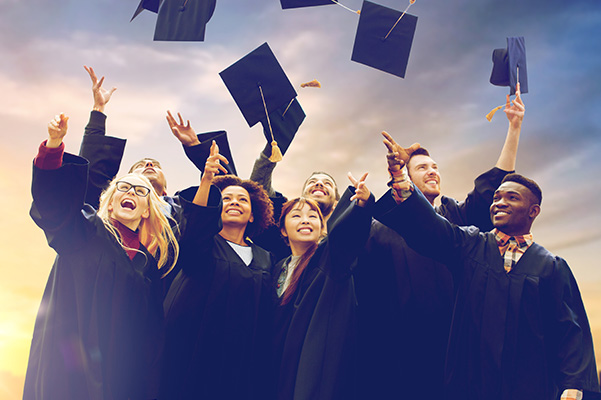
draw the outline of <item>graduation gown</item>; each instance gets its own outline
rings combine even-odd
[[[85,159],[65,153],[62,167],[55,170],[43,170],[34,166],[32,190],[34,200],[31,210],[31,215],[36,224],[44,230],[49,244],[57,253],[42,299],[36,320],[24,388],[23,399],[95,399],[148,399],[155,396],[157,371],[162,340],[162,316],[159,274],[155,260],[144,248],[131,261],[122,247],[106,228],[91,206],[84,204],[89,165]]]
[[[389,191],[378,202],[374,216],[403,235],[409,245],[421,253],[447,264],[456,274],[457,293],[445,369],[446,398],[472,400],[557,399],[564,390],[570,388],[593,392],[599,391],[591,333],[588,321],[576,282],[566,262],[535,243],[525,253],[513,269],[507,274],[493,232],[484,233],[474,227],[457,227],[436,214],[423,195],[416,189],[415,193],[398,206]]]
[[[180,243],[180,271],[171,286],[164,303],[166,326],[165,360],[161,381],[161,399],[264,399],[261,389],[266,376],[267,346],[270,336],[268,332],[271,307],[271,271],[273,264],[271,254],[250,242],[254,260],[247,266],[219,233],[221,229],[221,195],[216,187],[212,186],[207,207],[201,207],[191,203],[197,188],[188,189],[180,193],[187,226]]]
[[[392,393],[401,393],[408,398],[415,396],[421,399],[441,399],[443,392],[443,371],[454,298],[452,274],[444,264],[422,255],[410,248],[399,234],[373,219],[365,251],[361,253],[354,274],[359,307],[359,364],[358,377],[360,398],[386,398]],[[444,195],[436,212],[458,225],[476,225],[484,230],[492,229],[489,210],[494,192],[507,172],[495,167],[476,178],[473,189],[461,203]]]
[[[361,248],[365,245],[371,220],[371,203],[364,208],[348,201],[354,191],[347,190],[339,202],[337,215],[328,228],[328,237],[322,241],[300,277],[296,292],[286,305],[279,305],[280,299],[275,295],[277,304],[275,324],[273,383],[277,388],[276,398],[280,400],[318,400],[351,399],[355,398],[354,376],[356,364],[356,301],[351,269]],[[279,277],[284,260],[277,265],[274,282]]]

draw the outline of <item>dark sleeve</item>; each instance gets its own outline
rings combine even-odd
[[[549,298],[553,313],[552,324],[549,329],[549,337],[553,347],[552,354],[555,358],[558,366],[557,383],[560,393],[567,389],[579,389],[590,392],[599,392],[599,386],[591,332],[589,323],[578,286],[572,273],[566,262],[559,257],[555,257],[554,275],[552,279]]]
[[[206,161],[210,154],[210,150],[213,139],[225,134],[225,131],[212,132],[202,133],[197,135],[200,144],[192,146],[183,146],[184,151],[189,160],[193,163],[202,174],[206,163]],[[229,153],[229,149],[224,149],[220,148],[220,153],[226,157],[229,161],[229,164],[222,164],[228,172],[228,174],[237,175],[236,169],[231,156]],[[223,173],[219,171],[218,175],[222,175]]]
[[[88,190],[84,201],[96,208],[98,208],[100,195],[108,186],[118,173],[125,148],[126,140],[114,137],[105,136],[105,125],[106,115],[97,111],[92,111],[90,115],[90,119],[86,127],[82,141],[79,156],[86,158],[89,162],[89,175]]]
[[[88,163],[85,159],[65,152],[63,156],[63,164],[59,169],[46,170],[33,166],[32,192],[33,200],[30,214],[35,223],[44,231],[49,245],[59,253],[73,251],[84,241],[87,236],[86,232],[87,222],[82,213],[88,175]]]
[[[477,177],[474,183],[474,189],[469,193],[464,201],[460,202],[448,197],[443,196],[441,200],[441,205],[437,208],[437,212],[451,222],[460,226],[467,226],[472,225],[478,227],[481,231],[486,232],[494,228],[490,218],[490,207],[494,193],[505,176],[510,173],[495,167]]]
[[[365,247],[371,226],[372,211],[375,200],[372,194],[364,208],[357,205],[356,201],[350,201],[350,197],[354,195],[355,191],[354,187],[349,186],[340,199],[335,210],[338,210],[334,221],[328,220],[328,230],[327,243],[330,263],[333,275],[344,276],[349,274],[352,266],[360,251]]]
[[[182,209],[182,222],[180,225],[181,237],[179,242],[180,246],[180,257],[185,260],[188,256],[196,258],[199,254],[205,253],[213,244],[213,237],[221,231],[222,227],[221,215],[222,205],[221,194],[219,190],[216,186],[211,186],[208,203],[206,207],[198,206],[192,202],[198,187],[191,187],[179,193],[179,199]],[[182,267],[186,268],[186,265],[191,263],[184,263]]]
[[[259,156],[255,161],[251,174],[250,179],[262,185],[265,190],[271,198],[275,197],[279,195],[282,196],[282,195],[274,190],[272,186],[272,179],[273,171],[276,165],[276,162],[271,162],[267,156],[262,152],[261,152]]]
[[[461,258],[464,250],[469,246],[469,241],[477,240],[477,228],[461,228],[451,223],[436,213],[434,209],[419,190],[415,188],[414,192],[401,204],[396,203],[390,191],[384,194],[377,202],[374,208],[374,218],[399,233],[410,247],[419,253],[449,266],[458,265],[457,260]]]

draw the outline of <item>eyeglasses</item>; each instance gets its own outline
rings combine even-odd
[[[124,192],[128,192],[133,188],[136,195],[142,197],[146,197],[150,193],[150,189],[146,186],[134,185],[124,181],[118,181],[116,184],[116,189],[119,191]]]

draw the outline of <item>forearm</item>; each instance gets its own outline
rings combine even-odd
[[[250,179],[262,185],[269,197],[275,197],[276,193],[272,186],[272,176],[276,163],[269,161],[269,159],[262,151],[259,156],[256,160],[254,164],[253,169],[251,173]]]
[[[106,120],[107,116],[102,112],[95,109],[90,112],[90,116],[89,121],[84,130],[84,135],[105,135],[106,131]]]
[[[510,124],[504,144],[501,153],[497,162],[495,166],[500,169],[507,171],[514,171],[516,162],[518,148],[521,129],[521,123],[517,124]]]

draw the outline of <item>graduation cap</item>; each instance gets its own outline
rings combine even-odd
[[[134,19],[144,10],[148,10],[157,13],[161,4],[162,0],[141,0],[135,12],[130,21],[130,23]]]
[[[264,134],[268,142],[271,142],[273,147],[273,140],[277,143],[282,155],[286,152],[295,135],[306,116],[298,100],[295,97],[290,103],[281,107],[275,111],[269,114],[269,116],[261,120],[263,127]]]
[[[195,165],[199,170],[204,171],[206,161],[210,154],[210,149],[214,139],[219,147],[219,153],[225,157],[229,162],[229,164],[222,164],[227,170],[229,174],[237,175],[235,166],[228,140],[226,131],[222,130],[197,134],[200,144],[193,146],[184,146],[185,153],[188,157]],[[218,171],[217,175],[223,174],[223,172]]]
[[[331,0],[280,0],[281,5],[282,9],[289,9],[294,8],[309,7],[335,4],[335,2]]]
[[[365,0],[361,10],[351,60],[380,70],[404,78],[418,17],[412,15],[383,6]]]
[[[212,16],[216,5],[216,0],[162,0],[162,4],[159,10],[155,30],[154,41],[204,41],[205,29],[206,25]]]
[[[490,81],[493,85],[510,87],[510,95],[515,95],[516,83],[520,82],[520,93],[528,93],[527,69],[526,62],[526,54],[524,37],[507,37],[507,48],[495,49],[492,55],[493,66]]]
[[[221,77],[249,126],[251,127],[263,119],[268,119],[269,115],[283,106],[288,106],[297,94],[267,43],[263,44],[221,72]],[[277,142],[274,135],[271,142],[276,152],[272,151],[272,161],[278,161]]]
[[[299,8],[304,7],[310,7],[317,6],[334,4],[338,5],[351,12],[359,14],[359,11],[352,10],[352,9],[344,5],[337,0],[280,0],[282,9]]]

